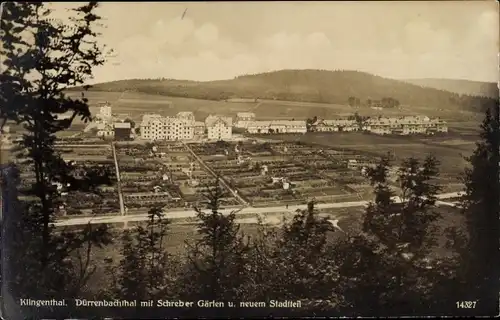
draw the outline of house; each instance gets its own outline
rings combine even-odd
[[[114,123],[114,136],[115,140],[130,140],[131,138],[131,123],[127,122],[116,122],[118,123]]]
[[[350,169],[356,169],[360,166],[359,165],[356,159],[349,159],[347,162],[347,167]]]
[[[249,123],[247,127],[247,132],[253,134],[258,134],[281,133],[307,133],[307,128],[306,121],[296,120],[261,120],[255,121]]]
[[[249,123],[246,128],[248,133],[253,134],[260,134],[269,133],[269,128],[272,121],[260,120],[262,121],[254,121]]]
[[[232,138],[232,118],[219,115],[209,115],[205,120],[205,125],[207,129],[207,138],[210,140],[228,140]]]
[[[446,122],[438,118],[436,118],[431,120],[431,124],[427,129],[427,134],[443,133],[447,133],[448,132],[448,128]]]
[[[273,184],[280,183],[282,182],[284,178],[282,177],[272,177],[271,180],[272,178],[272,182]]]
[[[250,112],[239,112],[241,113],[237,113],[235,124],[236,129],[237,128],[241,128],[246,129],[248,126],[248,124],[254,121],[255,121],[255,114]]]
[[[354,120],[345,118],[341,118],[335,119],[330,120],[322,119],[317,120],[313,125],[316,131],[321,132],[338,132],[340,131],[345,132],[358,131],[359,127],[358,123]]]
[[[114,136],[114,128],[112,124],[108,123],[98,123],[97,126],[97,136],[102,138],[105,139],[113,138]]]
[[[306,121],[298,120],[273,120],[270,126],[270,131],[276,133],[305,133],[307,132],[307,128]]]

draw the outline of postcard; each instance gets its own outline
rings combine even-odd
[[[1,3],[1,68],[0,90],[2,314],[5,319],[125,319],[206,318],[448,316],[498,316],[498,218],[500,203],[498,90],[499,5],[493,1],[455,1],[243,2],[5,2]]]

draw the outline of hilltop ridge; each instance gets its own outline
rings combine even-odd
[[[464,95],[470,95],[487,97],[492,98],[499,98],[499,92],[498,85],[493,82],[486,82],[456,79],[422,78],[424,79],[405,79],[404,81],[408,83],[424,87],[432,88],[451,92]]]
[[[224,100],[232,98],[268,99],[339,104],[347,104],[349,99],[356,98],[363,104],[370,100],[395,99],[403,105],[410,105],[481,112],[496,101],[490,97],[481,97],[461,94],[387,78],[359,71],[341,70],[332,71],[306,69],[308,70],[284,70],[248,75],[239,76],[229,80],[206,81],[206,82],[197,81],[166,79],[135,79],[115,81],[93,85],[90,91],[137,92],[169,96],[213,100]]]

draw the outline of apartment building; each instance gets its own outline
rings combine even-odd
[[[281,133],[306,133],[307,131],[306,121],[298,120],[261,120],[255,121],[249,123],[247,127],[247,132],[253,134],[258,134]]]
[[[205,120],[205,124],[207,131],[207,136],[208,140],[228,140],[232,138],[232,119],[233,118],[219,115],[209,115]]]
[[[239,128],[246,129],[251,122],[255,121],[256,116],[255,115],[254,113],[248,112],[239,112],[241,113],[237,113],[235,124],[234,126],[237,128]]]
[[[145,114],[140,125],[140,135],[142,139],[151,140],[166,140],[170,141],[183,140],[190,140],[194,138],[194,115],[192,120],[187,118],[187,114],[179,114],[175,117],[166,117],[156,114]]]

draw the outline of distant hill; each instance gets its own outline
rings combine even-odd
[[[202,82],[165,79],[141,79],[125,80],[96,84],[89,90],[96,91],[107,91],[120,92],[127,91],[178,97],[185,97],[210,100],[224,100],[234,98],[269,99],[340,104],[346,104],[354,98],[362,105],[366,105],[367,101],[380,100],[391,98],[397,100],[401,105],[434,107],[441,109],[467,110],[482,112],[487,105],[495,102],[491,99],[466,96],[442,90],[424,87],[397,80],[389,79],[367,73],[355,71],[297,70],[283,70],[273,72],[240,76],[230,80]]]
[[[464,80],[444,79],[427,78],[425,79],[409,79],[404,81],[408,83],[424,87],[432,88],[440,90],[444,90],[455,93],[459,94],[479,96],[494,98],[499,98],[499,92],[497,84],[492,82],[484,82]]]

